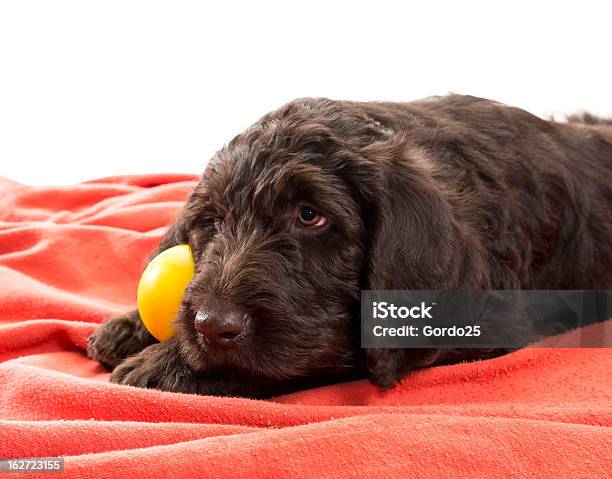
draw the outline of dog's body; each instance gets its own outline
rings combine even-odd
[[[188,288],[178,320],[178,336],[159,344],[143,328],[136,312],[106,321],[91,340],[90,355],[114,369],[114,382],[181,392],[264,397],[323,383],[366,376],[379,386],[390,387],[413,369],[446,362],[501,354],[499,350],[375,349],[359,349],[359,291],[365,289],[612,289],[612,124],[587,115],[564,123],[547,122],[524,111],[479,98],[453,95],[410,103],[359,103],[309,99],[295,101],[266,116],[215,155],[179,218],[162,240],[159,250],[189,242],[197,262],[196,276]]]

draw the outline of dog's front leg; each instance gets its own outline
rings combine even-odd
[[[157,342],[157,341],[146,329],[140,318],[138,311],[132,311],[123,315],[106,320],[101,324],[88,340],[88,356],[98,361],[110,369],[114,368],[126,358],[138,353],[147,347]]]
[[[295,389],[290,387],[281,388],[277,383],[269,383],[260,378],[255,377],[243,371],[239,371],[226,368],[222,370],[204,371],[196,371],[182,358],[179,335],[163,342],[151,345],[139,353],[128,358],[116,367],[111,376],[111,382],[143,388],[158,389],[163,391],[220,396],[237,396],[257,398],[263,398],[291,391]]]
[[[174,337],[166,341],[148,346],[139,353],[128,358],[116,367],[111,376],[111,382],[145,388],[159,389],[165,391],[191,393],[198,392],[198,384],[200,380],[197,373],[181,358],[178,338]]]

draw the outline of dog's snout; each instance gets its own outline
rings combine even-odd
[[[196,313],[194,322],[196,330],[204,335],[210,345],[223,349],[230,349],[234,347],[237,341],[243,333],[249,321],[249,315],[239,311],[217,312],[201,310]]]

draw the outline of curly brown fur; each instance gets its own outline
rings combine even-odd
[[[496,355],[504,351],[359,349],[359,294],[361,289],[612,289],[612,126],[587,115],[565,124],[542,120],[524,111],[480,98],[453,95],[409,103],[362,103],[312,99],[296,100],[268,115],[233,140],[214,156],[176,223],[164,238],[159,250],[189,242],[197,260],[197,273],[187,290],[177,323],[179,334],[168,342],[150,345],[136,314],[108,321],[97,333],[89,354],[110,365],[143,349],[114,369],[114,382],[174,391],[265,397],[299,388],[367,375],[373,383],[389,388],[411,370],[435,364]],[[214,349],[193,324],[197,312],[202,310],[249,315],[250,320],[233,349]],[[303,203],[313,207],[329,220],[324,227],[310,230],[296,227],[294,211]],[[146,338],[138,348],[133,344],[135,336]]]

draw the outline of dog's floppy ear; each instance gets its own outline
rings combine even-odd
[[[203,177],[195,187],[175,220],[166,232],[161,239],[157,250],[152,257],[165,250],[177,245],[190,243],[190,231],[193,226],[200,218],[206,216],[204,210],[209,202],[205,180]],[[191,243],[192,249],[194,245]]]
[[[457,282],[460,275],[459,246],[458,236],[450,206],[423,159],[420,152],[402,151],[399,157],[388,158],[373,165],[377,172],[376,194],[370,196],[365,212],[366,222],[366,261],[361,288],[371,290],[431,290],[447,288]],[[375,384],[387,388],[392,386],[411,370],[431,365],[439,358],[439,349],[366,349],[366,356],[369,379]]]
[[[184,209],[182,209],[177,218],[162,237],[155,255],[174,246],[182,244],[187,244],[189,240],[187,222],[184,215]]]

